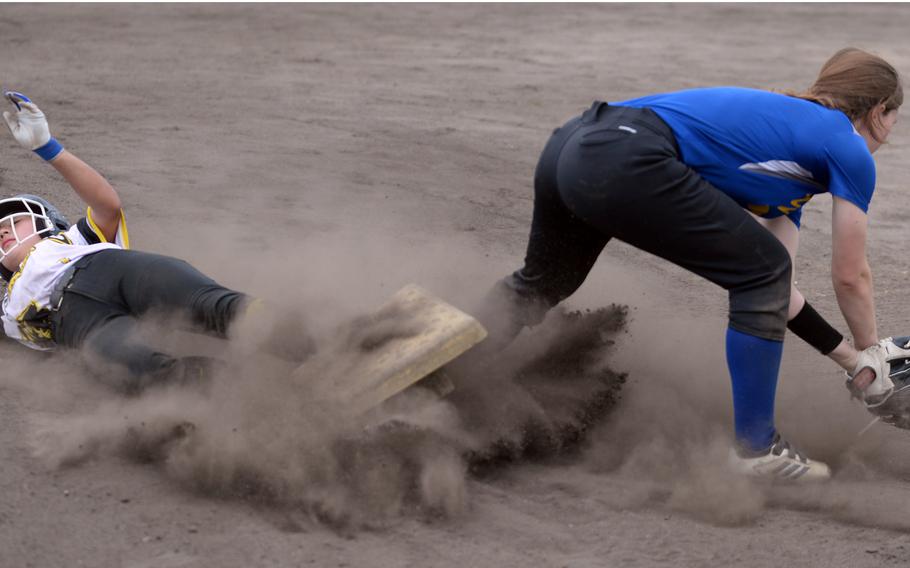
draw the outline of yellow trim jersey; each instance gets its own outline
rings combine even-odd
[[[7,284],[2,303],[2,321],[5,334],[34,349],[49,350],[55,347],[53,333],[49,323],[49,317],[56,306],[50,306],[51,295],[56,284],[73,262],[91,254],[107,249],[129,249],[129,241],[125,218],[122,212],[114,243],[109,243],[94,221],[89,207],[84,218],[64,232],[41,240],[29,252]]]

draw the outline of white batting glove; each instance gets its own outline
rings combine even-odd
[[[887,399],[894,390],[894,382],[890,376],[891,372],[892,362],[899,364],[910,357],[910,337],[891,338],[890,337],[881,340],[876,344],[860,352],[859,358],[852,374],[854,378],[863,368],[870,368],[875,374],[875,379],[862,393],[867,405]]]
[[[48,123],[44,114],[29,98],[19,92],[7,91],[4,96],[17,108],[15,113],[3,111],[3,117],[12,135],[20,145],[34,152],[47,161],[54,159],[63,151],[63,147],[50,133]]]

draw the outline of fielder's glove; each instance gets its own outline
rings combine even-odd
[[[862,351],[857,364],[852,374],[847,380],[846,386],[854,396],[862,400],[868,411],[885,422],[904,429],[910,429],[910,337],[883,338],[876,344]],[[861,391],[852,382],[854,377],[864,368],[870,368],[875,374],[875,379],[866,389]]]
[[[32,150],[46,161],[52,160],[62,152],[63,147],[56,139],[51,136],[45,115],[30,99],[21,93],[9,91],[4,95],[17,109],[15,113],[7,111],[3,112],[3,117],[10,131],[19,144],[28,149]]]

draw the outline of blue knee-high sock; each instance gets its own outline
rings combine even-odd
[[[769,447],[775,435],[774,420],[774,409],[776,386],[783,348],[783,342],[764,339],[728,328],[726,339],[726,352],[729,371],[731,375],[736,439],[739,444],[751,450],[760,451]]]

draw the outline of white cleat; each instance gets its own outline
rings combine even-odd
[[[804,454],[794,448],[777,434],[769,449],[763,453],[752,453],[745,455],[733,449],[730,454],[730,466],[735,472],[749,476],[764,479],[798,483],[826,481],[830,479],[831,475],[830,469],[825,463],[811,460]]]

